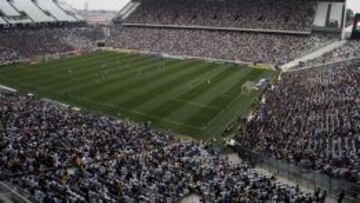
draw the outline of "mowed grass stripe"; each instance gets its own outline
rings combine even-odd
[[[189,91],[186,92],[178,97],[176,98],[178,99],[187,101],[191,101],[197,97],[201,94],[202,94],[206,91],[215,86],[221,82],[228,79],[231,75],[232,74],[236,74],[239,70],[234,69],[236,68],[224,68],[227,66],[222,66],[218,67],[224,69],[224,71],[220,74],[208,79],[208,81],[204,81],[199,85],[196,86]]]
[[[39,68],[34,67],[33,70],[35,70],[36,73],[30,74],[25,74],[15,78],[18,80],[20,80],[25,83],[26,82],[34,82],[34,81],[38,82],[42,80],[47,80],[52,77],[56,75],[62,75],[65,71],[66,73],[68,72],[63,70],[65,69],[68,70],[70,66],[71,67],[80,67],[84,65],[84,63],[75,63],[72,65],[64,65],[60,67],[56,68],[39,67]],[[101,55],[103,59],[107,59],[112,56],[110,55]],[[92,58],[92,63],[96,63],[97,61],[99,64],[99,60],[96,60]]]
[[[112,68],[111,72],[105,73],[101,71],[103,70],[98,70],[101,72],[94,72],[93,75],[98,74],[100,75],[96,76],[95,81],[92,81],[85,77],[82,78],[80,82],[82,82],[75,85],[67,87],[68,91],[72,93],[78,93],[80,92],[85,94],[90,91],[94,92],[95,89],[99,89],[100,88],[106,83],[110,83],[113,78],[118,77],[125,78],[134,76],[134,73],[142,69],[144,65],[147,66],[147,64],[151,64],[157,60],[153,58],[151,60],[145,59],[145,62],[142,58],[137,61],[135,60],[126,64],[120,64],[120,66]],[[91,77],[91,75],[87,77]]]
[[[152,108],[148,113],[166,117],[171,114],[173,114],[177,110],[187,105],[191,105],[195,107],[196,108],[212,108],[205,105],[189,102],[186,99],[185,101],[181,98],[184,98],[184,95],[189,95],[189,92],[193,93],[196,92],[199,94],[204,93],[210,85],[206,81],[210,80],[214,81],[213,85],[215,85],[216,81],[225,80],[232,74],[237,70],[235,70],[231,68],[223,68],[226,66],[220,66],[215,68],[220,71],[215,73],[217,74],[210,76],[212,77],[200,77],[201,83],[201,84],[194,87],[190,89],[190,91],[185,90],[186,92],[171,99],[164,103],[165,102],[160,102],[161,105],[157,105]],[[181,121],[179,114],[176,114],[176,119]],[[200,92],[198,92],[199,87],[202,87]],[[190,102],[193,99],[189,98],[188,98]],[[206,84],[205,86],[202,84]]]
[[[211,112],[207,109],[201,110],[197,112],[187,119],[185,123],[191,123],[198,122],[200,119],[202,122],[203,127],[204,127],[208,126],[211,122],[211,120],[216,119],[217,116],[234,102],[237,97],[241,95],[241,86],[247,81],[252,81],[260,78],[263,72],[261,70],[257,69],[252,69],[248,74],[240,79],[238,83],[233,84],[224,94],[221,94],[210,100],[208,104],[212,105],[213,106],[217,106],[221,105],[221,108],[217,108],[216,111]],[[219,100],[219,98],[224,98],[224,95],[230,91],[234,91],[238,93],[239,94],[232,94],[232,96],[227,99],[223,100]],[[213,115],[210,114],[213,113]]]
[[[136,77],[132,80],[126,81],[120,81],[116,77],[113,82],[106,85],[101,88],[100,94],[94,94],[94,99],[99,100],[99,99],[105,102],[109,102],[114,95],[122,96],[128,92],[133,91],[141,87],[148,85],[157,80],[161,82],[161,79],[167,78],[171,74],[175,74],[179,72],[185,71],[190,68],[186,66],[190,64],[197,63],[196,61],[179,61],[169,65],[164,69],[156,71],[151,74],[147,74],[143,77]],[[116,102],[116,100],[117,96],[114,98]]]
[[[195,90],[196,94],[193,93],[195,92],[189,91],[191,93],[186,95],[188,96],[183,99],[187,98],[188,103],[184,103],[184,105],[176,111],[166,116],[172,118],[181,119],[185,123],[190,124],[190,118],[195,117],[193,116],[201,113],[202,117],[195,120],[191,120],[192,125],[194,125],[198,127],[202,127],[206,126],[209,121],[222,110],[216,106],[209,105],[208,101],[215,97],[222,91],[237,81],[241,76],[246,75],[247,69],[242,69],[228,68],[227,74],[222,77],[214,78],[214,81],[209,84],[207,82],[197,87],[203,91]],[[192,103],[197,103],[202,104],[206,108],[192,108],[191,107]],[[190,114],[188,110],[190,107],[192,109]]]
[[[19,80],[25,80],[29,78],[30,79],[35,80],[33,79],[43,78],[50,73],[54,74],[59,72],[63,72],[64,69],[68,69],[69,67],[73,67],[79,64],[83,64],[81,62],[85,61],[87,62],[95,60],[103,59],[107,59],[105,58],[111,56],[117,56],[113,53],[109,52],[106,52],[102,53],[98,54],[100,55],[95,55],[91,57],[78,60],[78,58],[74,58],[73,60],[66,61],[65,63],[61,63],[56,65],[48,64],[45,65],[41,64],[34,64],[27,68],[22,69],[27,71],[27,72],[20,75],[15,76]],[[12,76],[7,76],[10,77]]]
[[[208,102],[210,101],[217,96],[239,81],[244,78],[248,78],[246,77],[250,75],[251,69],[239,69],[239,70],[225,80],[218,81],[216,85],[213,85],[213,83],[209,84],[209,87],[205,90],[204,91],[199,93],[190,99],[189,99],[185,101],[197,102],[195,103],[200,103],[207,106],[211,106],[215,109],[219,109],[223,108],[216,105],[212,105]],[[234,92],[235,96],[239,94],[239,92]]]
[[[76,61],[87,60],[92,57],[101,56],[99,55],[111,54],[108,52],[95,52],[97,53],[85,54],[81,56],[72,56],[64,58],[46,62],[39,64],[17,64],[2,68],[0,71],[8,77],[21,77],[30,73],[35,74],[39,73],[44,71],[43,67],[44,68],[55,68],[63,66],[67,64],[68,65],[73,65],[69,63],[71,63]]]
[[[180,76],[163,84],[160,84],[145,92],[126,102],[120,104],[120,106],[128,108],[135,108],[145,103],[150,100],[155,99],[161,94],[165,94],[168,92],[172,91],[182,84],[186,84],[189,80],[202,76],[201,75],[211,71],[214,71],[214,67],[218,66],[215,64],[209,64],[209,65],[202,68],[197,68],[182,76]]]
[[[51,87],[57,88],[60,83],[60,86],[64,84],[65,83],[67,84],[73,81],[83,77],[89,73],[100,70],[100,65],[102,65],[102,60],[95,60],[97,61],[93,61],[90,63],[85,63],[79,64],[76,66],[70,67],[66,70],[62,70],[62,72],[57,74],[52,72],[49,72],[47,77],[37,79],[37,80],[36,84],[40,86],[43,85],[47,85]],[[120,59],[114,56],[109,56],[109,58],[106,58],[107,63],[117,63]],[[24,80],[25,83],[29,80]]]
[[[163,79],[158,79],[148,82],[141,80],[137,82],[133,82],[136,87],[127,89],[123,89],[123,93],[116,96],[112,99],[106,102],[110,103],[114,102],[117,104],[129,101],[134,98],[145,93],[151,92],[154,88],[162,86],[163,87],[167,86],[169,82],[170,82],[191,72],[195,70],[192,69],[199,68],[205,68],[208,64],[195,61],[190,62],[192,63],[186,64],[186,69],[184,64],[176,64],[176,70],[171,72],[171,74],[164,75]],[[180,90],[182,92],[184,84],[182,84],[172,91],[162,92],[155,98],[158,104],[160,100],[165,101],[171,98],[171,94],[175,93],[177,95]],[[146,102],[140,106],[142,107],[149,103],[154,103],[152,99],[144,101]],[[192,80],[198,80],[200,76],[199,76]],[[210,71],[210,74],[217,71]],[[206,72],[205,75],[209,75]],[[145,111],[142,108],[141,111]],[[190,79],[192,78],[187,78]]]
[[[101,76],[105,75],[104,72],[107,72],[107,74],[112,74],[115,72],[123,71],[127,71],[132,68],[125,68],[125,67],[120,69],[121,65],[123,65],[125,59],[123,60],[116,60],[110,65],[105,67],[100,67],[96,64],[89,66],[81,71],[79,71],[74,75],[66,74],[71,77],[66,80],[66,78],[61,79],[58,79],[59,83],[54,83],[49,86],[51,86],[59,91],[65,90],[67,91],[71,91],[80,86],[88,85],[87,84],[95,81],[91,79],[99,79],[99,76]],[[142,58],[138,57],[140,58],[133,58],[132,61],[126,63],[129,64],[144,64],[150,61],[152,59],[146,58]],[[85,66],[88,64],[84,65]]]
[[[233,121],[239,116],[247,117],[253,107],[254,102],[262,95],[263,91],[252,91],[245,94],[239,94],[230,105],[226,108],[224,108],[222,112],[210,122],[206,128],[206,132],[212,132],[211,137],[206,137],[203,135],[201,139],[209,139],[217,135],[220,135],[228,124]],[[263,78],[269,78],[272,82],[273,76],[277,76],[271,71],[266,70],[262,74],[261,72],[255,80]]]
[[[147,60],[146,61],[145,63],[143,59],[139,59],[138,61],[129,62],[128,64],[119,63],[106,68],[106,69],[99,68],[99,69],[92,72],[79,78],[75,84],[66,84],[60,89],[65,89],[69,92],[73,93],[82,92],[87,92],[88,89],[93,88],[96,86],[98,87],[104,83],[109,81],[112,77],[117,77],[121,75],[121,78],[125,78],[126,79],[135,75],[135,73],[147,66],[143,66],[143,64],[153,64]]]
[[[262,77],[264,77],[266,76],[262,74],[267,73],[263,71],[264,70],[258,69],[251,69],[251,72],[246,75],[246,77],[242,77],[237,83],[229,87],[230,88],[226,90],[225,89],[223,93],[219,95],[215,98],[213,100],[209,101],[209,104],[212,105],[217,106],[222,109],[226,107],[227,106],[223,103],[227,103],[223,101],[230,101],[230,102],[239,95],[242,91],[242,85],[246,83],[247,81],[251,81],[259,79]]]
[[[194,78],[187,78],[188,80],[180,85],[177,85],[176,88],[171,91],[163,92],[157,97],[152,100],[149,100],[140,106],[137,107],[139,110],[147,112],[149,114],[154,114],[158,116],[165,116],[174,111],[185,104],[183,103],[185,102],[174,99],[178,97],[178,96],[189,90],[190,87],[189,84],[197,82],[207,80],[205,79],[210,78],[222,73],[226,70],[225,69],[217,68],[215,67],[213,71],[205,73]],[[192,103],[192,105],[197,107],[197,108],[201,107],[205,107],[204,106],[200,104]],[[168,86],[168,83],[163,86]]]
[[[72,98],[75,103],[80,103],[84,105],[82,106],[91,106],[95,108],[96,109],[101,109],[102,112],[107,113],[111,115],[118,116],[123,113],[123,116],[128,116],[134,119],[135,120],[144,122],[145,121],[149,121],[160,120],[167,125],[172,125],[177,127],[175,128],[180,128],[184,127],[189,129],[196,130],[193,126],[177,122],[166,118],[158,117],[154,115],[150,115],[139,111],[128,109],[130,110],[125,110],[114,105],[98,102],[95,101],[90,99],[77,97],[75,96],[76,97],[72,97]]]
[[[151,118],[151,121],[155,123],[160,122],[167,122],[165,123],[170,124],[173,126],[181,127],[185,127],[191,129],[196,130],[196,126],[186,124],[179,122],[175,120],[168,119],[165,117],[161,117],[156,115],[144,113],[143,111],[136,110],[135,109],[136,108],[123,108],[123,105],[119,105],[119,108],[125,112],[125,113],[128,111],[128,113],[133,114],[134,112],[137,114],[141,114],[150,118]],[[216,71],[222,71],[222,69],[220,69],[209,67],[203,67],[207,69],[211,68],[213,70],[209,72]],[[215,64],[211,64],[209,65],[215,67],[219,65]],[[191,70],[196,70],[196,68],[191,68]],[[199,75],[195,73],[193,73],[191,74],[196,75]],[[116,106],[114,105],[108,104],[110,105],[108,106]],[[192,78],[195,80],[197,80],[197,78]],[[184,78],[188,78],[190,77],[186,77]],[[174,75],[171,76],[174,77]],[[172,79],[169,80],[172,81]],[[160,94],[163,95],[165,94]],[[211,74],[210,72],[209,74]],[[196,76],[198,77],[200,76]],[[183,84],[182,86],[184,86]],[[167,85],[166,87],[168,87]],[[126,109],[130,109],[128,110]]]
[[[133,57],[130,59],[125,58],[116,56],[117,55],[113,55],[111,56],[107,56],[107,58],[98,59],[82,63],[77,63],[79,64],[70,67],[66,70],[63,70],[57,74],[52,73],[48,74],[55,79],[58,77],[60,81],[64,79],[64,77],[75,76],[81,77],[85,74],[91,71],[99,71],[103,69],[103,67],[104,67],[115,64],[124,62],[125,61],[131,61],[128,63],[130,63],[134,61],[148,61],[152,59],[148,57]],[[105,59],[106,63],[103,63]],[[70,71],[71,73],[68,72]]]
[[[149,77],[150,76],[159,73],[158,68],[159,70],[159,65],[163,62],[159,60],[158,61],[154,61],[151,63],[146,64],[143,66],[139,66],[128,69],[131,71],[124,74],[113,74],[105,79],[105,80],[99,83],[94,87],[94,84],[82,87],[77,90],[83,92],[83,94],[90,95],[92,99],[93,98],[101,98],[103,99],[110,95],[108,92],[126,85],[131,85],[129,84],[134,83],[134,81],[143,79],[143,76]],[[170,60],[172,61],[168,61],[168,64],[174,64],[179,63],[179,62],[175,60]],[[146,72],[146,74],[142,74],[141,72]],[[142,75],[142,77],[139,76]]]

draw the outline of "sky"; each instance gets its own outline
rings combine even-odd
[[[61,0],[64,1],[65,1],[71,5],[75,8],[80,9],[84,9],[84,7],[85,1],[87,1],[89,6],[89,9],[99,9],[114,10],[118,10],[122,8],[129,0]],[[352,8],[354,11],[360,13],[360,0],[348,0],[348,7]]]
[[[352,8],[355,12],[360,13],[360,0],[348,0],[348,8]]]

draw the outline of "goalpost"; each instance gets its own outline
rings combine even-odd
[[[253,91],[258,90],[258,88],[256,86],[255,82],[251,81],[248,81],[244,83],[241,87],[241,94],[244,95],[248,95]]]

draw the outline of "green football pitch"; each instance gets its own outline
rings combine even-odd
[[[254,102],[263,93],[252,89],[244,91],[244,84],[250,81],[256,82],[263,78],[272,79],[275,75],[273,71],[264,69],[250,68],[238,65],[214,63],[197,60],[187,60],[165,59],[150,56],[110,52],[97,52],[93,53],[35,64],[18,64],[0,68],[0,84],[6,85],[22,91],[35,93],[41,96],[93,111],[109,114],[116,117],[145,122],[150,121],[153,127],[165,130],[170,130],[179,135],[184,135],[205,140],[219,136],[227,125],[235,119],[237,115],[244,116],[250,112]]]

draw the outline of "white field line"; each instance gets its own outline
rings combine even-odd
[[[118,106],[113,105],[104,103],[94,102],[93,100],[86,98],[82,97],[81,100],[85,100],[91,102],[89,103],[97,104],[102,106],[106,106],[114,108],[120,109],[121,111],[128,112],[153,118],[161,120],[178,125],[194,128],[200,129],[203,130],[204,128],[182,123],[169,119],[164,118],[157,116],[152,115],[138,111],[134,110],[125,109]]]
[[[8,87],[3,85],[0,85],[0,89],[1,89],[12,92],[17,92],[17,90],[13,88]]]

